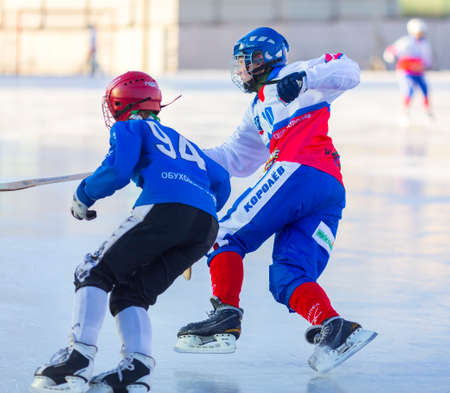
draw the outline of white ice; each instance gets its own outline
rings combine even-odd
[[[361,86],[339,98],[333,106],[330,133],[341,156],[348,198],[331,261],[319,281],[327,291],[335,307],[343,315],[380,334],[373,342],[326,377],[319,376],[305,363],[312,350],[303,337],[307,322],[274,301],[268,289],[268,266],[271,261],[271,240],[246,258],[244,287],[240,303],[244,309],[243,331],[236,353],[227,355],[195,355],[174,353],[177,328],[188,322],[205,318],[211,292],[208,272],[204,259],[194,266],[192,281],[178,279],[150,310],[154,332],[153,349],[157,364],[151,391],[157,393],[449,393],[450,384],[450,73],[437,73],[430,76],[435,121],[430,123],[423,114],[418,94],[413,104],[413,121],[409,128],[399,128],[400,98],[394,75],[364,73]],[[0,194],[0,393],[26,393],[35,369],[66,343],[70,331],[73,271],[85,253],[94,250],[127,215],[138,192],[131,184],[113,197],[97,202],[98,219],[91,222],[79,222],[70,217],[69,208],[76,181]],[[0,181],[62,175],[93,170],[99,164],[107,150],[108,136],[102,121],[100,104],[106,80],[78,78],[2,78],[0,82]],[[189,72],[160,79],[166,102],[182,92],[183,98],[162,111],[161,119],[205,148],[220,143],[234,130],[251,98],[235,88],[226,73]],[[99,373],[118,364],[120,345],[112,318],[108,316],[101,334],[96,369]],[[233,200],[256,176],[233,180]]]

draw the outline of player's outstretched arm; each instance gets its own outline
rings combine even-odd
[[[359,64],[341,53],[334,54],[326,54],[313,63],[306,70],[307,89],[333,90],[339,90],[344,91],[356,87],[360,82],[360,69]]]
[[[144,121],[132,123],[130,122],[116,122],[110,131],[110,148],[105,158],[102,163],[92,175],[85,179],[84,183],[83,190],[88,197],[94,201],[111,195],[116,191],[126,186],[130,181],[134,169],[139,159],[142,140],[139,134],[139,126],[146,127]]]
[[[388,63],[392,63],[395,61],[396,57],[396,50],[394,45],[390,45],[384,50],[383,55],[383,59]]]
[[[93,174],[84,179],[79,185],[74,194],[72,203],[71,212],[74,217],[80,220],[84,219],[89,220],[96,218],[96,212],[87,209],[94,204],[96,200],[112,195],[115,191],[124,187],[130,182],[133,170],[139,159],[142,140],[139,135],[139,130],[132,127],[130,122],[116,122],[110,131],[110,148],[105,158],[102,163]]]
[[[233,134],[221,145],[208,149],[204,150],[205,154],[218,163],[227,170],[230,176],[243,177],[249,176],[257,170],[268,158],[269,154],[269,150],[262,141],[253,120],[250,109],[248,108],[241,123]]]

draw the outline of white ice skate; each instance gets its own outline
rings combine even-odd
[[[411,127],[412,123],[410,112],[406,111],[398,118],[398,125],[403,128],[407,128]]]
[[[155,362],[153,358],[139,353],[131,353],[121,360],[117,368],[111,370],[103,373],[96,376],[90,381],[88,393],[112,393],[116,392],[141,393],[145,393],[150,391],[150,375],[155,366]]]
[[[36,370],[34,379],[31,386],[32,391],[38,393],[56,393],[60,392],[69,393],[85,393],[89,387],[88,382],[92,375],[93,369],[93,362],[97,349],[95,346],[87,345],[71,340],[70,345],[54,354],[48,363],[40,367]]]
[[[347,321],[339,317],[335,317],[330,319],[324,323],[315,350],[308,360],[308,364],[315,370],[322,373],[326,373],[340,364],[360,350],[370,342],[377,336],[376,332],[363,329],[358,323]]]

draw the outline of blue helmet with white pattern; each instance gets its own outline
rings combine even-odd
[[[287,61],[287,53],[289,50],[289,45],[287,41],[283,36],[273,29],[268,27],[260,27],[253,30],[238,40],[235,45],[233,51],[233,65],[232,78],[233,82],[245,92],[255,92],[258,81],[262,79],[275,66],[285,65]]]

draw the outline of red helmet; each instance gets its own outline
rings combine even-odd
[[[150,110],[156,113],[160,113],[161,105],[162,95],[157,83],[151,76],[143,72],[135,71],[129,71],[113,79],[107,86],[102,106],[103,114],[106,126],[109,128],[113,125],[115,121],[128,119],[131,111],[138,110]]]

